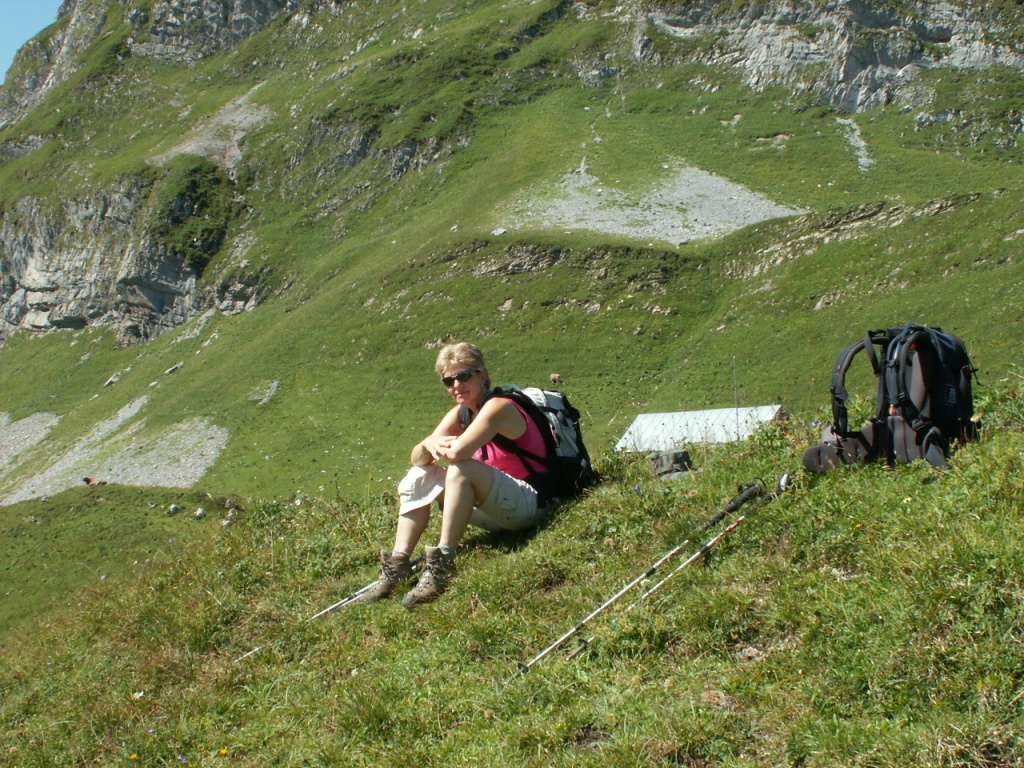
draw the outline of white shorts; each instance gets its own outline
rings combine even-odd
[[[491,468],[494,479],[488,497],[473,510],[469,524],[491,531],[518,531],[536,526],[542,520],[545,509],[538,509],[538,495],[536,490],[525,481],[514,478],[499,470]],[[400,484],[399,491],[401,502],[399,514],[405,515],[427,506],[436,499],[440,501],[445,478],[446,468],[435,465],[424,467],[413,467]]]
[[[492,468],[494,479],[491,489],[486,499],[474,509],[469,521],[470,524],[490,531],[518,531],[532,528],[539,524],[543,516],[544,510],[538,508],[538,495],[536,490],[525,481],[513,477],[499,470]]]

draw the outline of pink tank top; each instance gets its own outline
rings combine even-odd
[[[525,459],[531,469],[524,466],[524,460],[515,454],[504,450],[493,441],[483,446],[475,452],[474,458],[515,478],[524,480],[533,472],[542,473],[548,471],[543,465],[529,459]],[[523,416],[527,425],[526,432],[518,439],[514,441],[518,447],[538,456],[546,456],[546,450],[543,436],[535,422],[529,417],[522,407],[513,402],[513,404]]]

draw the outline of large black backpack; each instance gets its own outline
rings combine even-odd
[[[872,331],[840,352],[832,372],[831,387],[833,421],[824,432],[821,443],[807,449],[802,458],[809,471],[822,472],[841,464],[860,464],[874,460],[884,460],[890,464],[905,463],[924,458],[935,468],[948,468],[947,457],[955,442],[977,438],[978,425],[973,419],[972,379],[976,373],[961,339],[940,329],[907,323],[884,331]],[[846,375],[853,359],[862,350],[867,354],[877,381],[875,415],[857,430],[850,430],[848,421]]]
[[[526,479],[541,493],[543,505],[573,498],[599,481],[598,473],[594,469],[582,436],[579,411],[573,406],[564,392],[533,387],[522,389],[513,384],[494,388],[487,396],[511,399],[522,407],[539,428],[545,442],[545,456],[540,456],[520,448],[515,442],[499,435],[493,439],[502,449],[516,455],[531,473],[533,469],[526,460],[545,466],[549,471],[532,475]],[[469,423],[469,409],[464,407],[460,412],[460,421],[464,429]]]

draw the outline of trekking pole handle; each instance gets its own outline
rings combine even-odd
[[[793,473],[787,472],[781,475],[774,489],[758,498],[753,507],[755,509],[776,499],[793,489]]]
[[[728,515],[736,512],[744,504],[754,498],[763,495],[763,486],[757,482],[753,482],[745,486],[741,486],[742,490],[735,496],[713,517],[704,524],[704,528],[708,529],[714,526]]]
[[[731,513],[737,511],[744,503],[760,495],[765,491],[760,483],[755,482],[750,484],[732,499],[728,503],[725,508],[726,513]]]
[[[590,638],[580,638],[578,647],[570,654],[566,657],[566,661],[570,661],[581,655],[589,650],[590,643],[593,639],[592,637]]]

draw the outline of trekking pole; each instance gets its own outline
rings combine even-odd
[[[337,611],[351,603],[356,601],[359,597],[368,592],[377,584],[378,579],[371,582],[365,586],[343,598],[336,603],[320,611],[309,618],[309,621],[326,616]],[[418,569],[422,561],[422,554],[411,561],[411,568],[413,573]]]
[[[662,557],[643,573],[625,586],[571,629],[560,637],[528,662],[520,662],[516,673],[512,679],[519,675],[526,674],[537,663],[582,629],[588,622],[605,610],[631,589],[643,580],[649,577],[665,562],[673,557],[690,541],[686,540],[676,546]],[[582,644],[585,645],[590,641],[586,641]]]
[[[530,671],[533,666],[576,634],[590,621],[604,611],[635,586],[655,573],[659,567],[678,553],[689,543],[688,539],[673,548],[646,570],[554,642],[527,662],[519,662],[517,671],[509,681]],[[724,508],[705,524],[705,529],[713,526],[728,514],[736,511],[745,503],[763,493],[763,487],[755,482],[741,487],[740,493],[728,502]],[[569,658],[574,658],[587,650],[590,640],[585,638]]]
[[[377,583],[378,579],[355,591],[334,604],[318,612],[306,620],[311,621],[326,616],[339,610],[349,604],[355,601],[362,595],[371,590]],[[234,660],[236,664],[252,656],[262,650],[260,645]],[[423,556],[419,555],[411,561],[412,572],[416,571],[422,563]]]
[[[377,584],[376,580],[352,593],[336,603],[320,611],[309,618],[308,620],[312,620],[326,616],[339,610],[349,604],[356,601],[359,597],[372,589]]]
[[[632,604],[626,610],[627,612],[632,610],[637,605],[667,582],[670,578],[688,566],[693,562],[708,553],[717,543],[741,524],[746,516],[740,516],[735,520],[726,528],[706,543],[696,552],[688,558],[674,570],[670,572],[667,576],[644,593]]]
[[[752,482],[748,484],[740,486],[740,492],[734,497],[713,517],[704,525],[705,530],[711,528],[729,514],[735,513],[744,504],[750,500],[763,494],[763,486],[757,482]]]
[[[630,611],[659,588],[680,571],[687,567],[694,561],[705,555],[723,538],[741,524],[745,516],[738,518],[723,531],[710,540],[695,553],[642,595],[625,610]],[[751,509],[750,513],[788,491],[792,487],[791,476],[789,472],[782,474],[774,490],[758,498]]]

